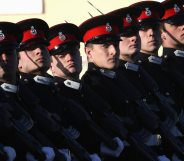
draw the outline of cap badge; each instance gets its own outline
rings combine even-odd
[[[149,8],[145,8],[146,12],[145,10],[145,14],[148,16],[151,16],[152,13],[150,9]]]
[[[178,13],[180,10],[179,6],[176,4],[174,4],[174,9],[175,13]]]
[[[5,35],[3,33],[1,29],[0,32],[0,41],[1,41],[5,39]]]
[[[58,35],[59,35],[59,39],[62,41],[66,40],[66,36],[61,32],[59,32]]]
[[[35,30],[34,26],[31,26],[31,31],[30,31],[32,35],[36,35],[37,33],[36,28]]]
[[[132,22],[132,19],[129,14],[127,14],[126,19],[127,22],[130,23]]]
[[[112,31],[112,27],[111,26],[109,23],[106,23],[106,30],[107,32],[111,32]]]

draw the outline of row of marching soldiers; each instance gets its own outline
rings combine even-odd
[[[119,9],[106,14],[91,18],[82,23],[79,27],[71,23],[64,23],[49,27],[45,21],[33,18],[24,20],[17,23],[0,22],[0,140],[0,161],[7,161],[134,161],[184,161],[184,113],[183,108],[184,102],[184,15],[183,0],[167,0],[161,3],[153,1],[144,1],[133,4],[128,7]],[[79,81],[79,75],[82,68],[80,53],[80,42],[84,42],[84,47],[88,60],[88,69]],[[158,57],[158,50],[162,44],[163,48],[162,57]],[[52,77],[46,73],[48,69],[52,71]]]

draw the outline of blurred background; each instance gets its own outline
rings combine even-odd
[[[88,19],[92,16],[96,16],[101,14],[98,10],[105,14],[106,13],[119,8],[126,7],[136,2],[141,1],[139,0],[85,0],[5,0],[0,0],[0,21],[2,21],[16,22],[29,18],[40,18],[46,21],[50,27],[57,24],[62,23],[68,22],[73,23],[77,25],[79,25],[83,22]],[[87,62],[85,57],[83,44],[81,44],[81,55],[83,59],[83,70],[81,74],[82,75],[85,71],[87,67]],[[163,0],[156,0],[161,2]],[[95,7],[91,6],[94,5]],[[91,3],[92,5],[89,4]],[[96,7],[97,9],[94,8]]]

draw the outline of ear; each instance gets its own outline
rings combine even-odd
[[[18,70],[21,71],[22,67],[22,60],[19,58],[17,59],[18,63]],[[16,53],[18,54],[20,53]],[[19,56],[20,56],[21,55],[19,55]]]
[[[50,71],[54,74],[55,73],[54,69],[54,65],[53,60],[54,59],[52,55],[50,58],[51,61],[50,66]]]
[[[166,33],[162,31],[161,34],[161,38],[162,40],[166,40]]]
[[[88,47],[84,47],[86,48],[84,49],[86,54],[89,59],[92,58],[92,48],[87,46]]]

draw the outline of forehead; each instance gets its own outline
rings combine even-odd
[[[174,24],[164,23],[164,26],[168,28],[175,29],[173,28],[177,28],[183,25],[178,25]]]

